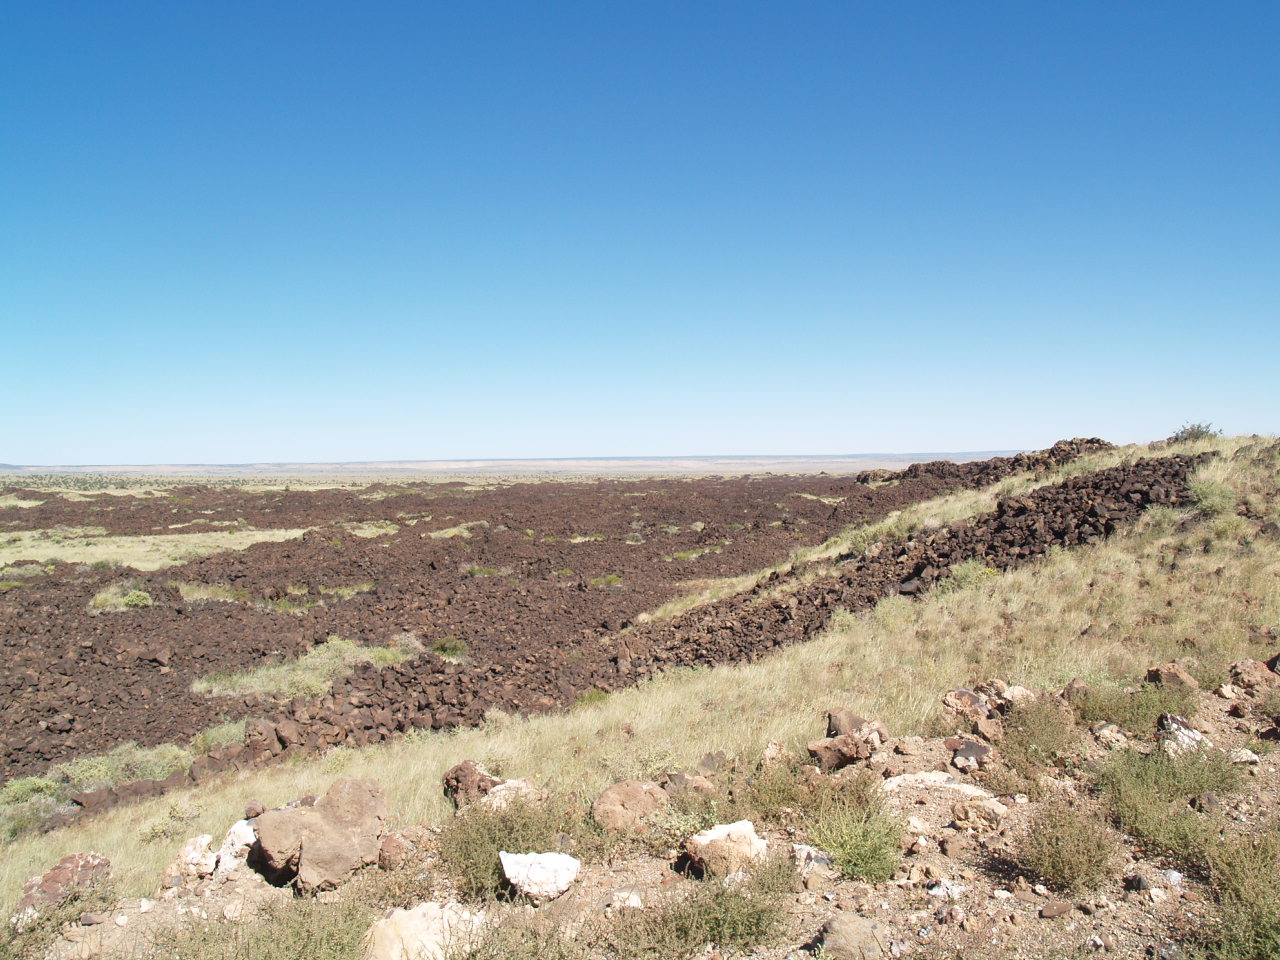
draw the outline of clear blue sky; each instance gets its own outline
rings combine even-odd
[[[210,462],[622,455],[820,453],[1027,448],[1082,433],[1122,441],[1162,437],[1187,420],[1210,420],[1232,432],[1280,431],[1280,12],[1272,3],[609,3],[37,2],[0,9],[0,321],[2,340],[0,463]]]

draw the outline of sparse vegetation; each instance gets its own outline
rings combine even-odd
[[[480,899],[508,896],[508,889],[498,856],[500,851],[568,852],[581,859],[589,857],[602,848],[602,835],[584,820],[584,810],[571,798],[554,796],[542,803],[514,802],[498,808],[475,803],[444,823],[439,836],[439,853],[442,864],[465,898]]]
[[[430,651],[443,659],[455,662],[460,662],[468,656],[470,648],[466,641],[454,636],[448,636],[435,640],[429,647]]]
[[[90,601],[90,609],[94,612],[119,612],[150,607],[154,602],[154,598],[148,592],[137,587],[133,581],[111,585],[97,592]]]
[[[1042,697],[1014,708],[1004,720],[1004,736],[999,745],[999,753],[1007,765],[1024,778],[1031,778],[1048,768],[1053,768],[1058,758],[1065,755],[1078,742],[1078,733],[1074,725],[1070,711],[1054,699]]]
[[[836,870],[845,878],[878,882],[890,879],[899,861],[902,824],[886,809],[881,793],[868,790],[843,790],[831,793],[827,800],[806,818],[805,831],[811,843],[831,856]]]
[[[1113,684],[1095,684],[1083,695],[1072,702],[1072,708],[1080,722],[1089,725],[1104,722],[1113,723],[1125,730],[1138,735],[1145,735],[1153,732],[1158,717],[1165,712],[1183,716],[1190,712],[1194,698],[1193,692],[1183,688],[1148,684],[1126,687]]]

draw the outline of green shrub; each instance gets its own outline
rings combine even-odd
[[[937,591],[944,594],[952,593],[994,581],[1000,577],[1000,571],[993,568],[976,559],[972,559],[961,562],[952,567],[949,575],[938,584]]]
[[[1017,844],[1015,855],[1016,862],[1054,888],[1074,893],[1095,889],[1115,877],[1120,863],[1118,854],[1121,838],[1092,812],[1060,802],[1049,802],[1040,806],[1032,817],[1026,833]]]
[[[999,745],[999,753],[1009,767],[1022,777],[1031,777],[1049,767],[1053,767],[1057,759],[1066,754],[1078,743],[1079,737],[1071,712],[1054,698],[1042,697],[1013,708],[1004,720],[1004,736]]]
[[[900,821],[889,813],[880,791],[873,792],[862,785],[870,779],[856,778],[850,789],[839,790],[826,795],[817,806],[805,815],[803,827],[810,843],[831,856],[835,869],[845,878],[880,882],[892,878],[900,858],[900,843],[903,827]]]
[[[1208,750],[1172,758],[1158,751],[1146,756],[1127,749],[1115,754],[1099,773],[1099,783],[1103,798],[1116,825],[1126,833],[1145,840],[1149,846],[1190,864],[1203,859],[1207,846],[1217,834],[1217,826],[1214,821],[1190,809],[1188,800],[1205,792],[1228,793],[1238,785],[1240,773],[1222,752]]]
[[[1119,687],[1092,687],[1088,692],[1072,701],[1072,708],[1078,720],[1087,725],[1103,722],[1113,723],[1131,733],[1145,735],[1153,731],[1159,716],[1164,713],[1187,716],[1192,714],[1195,701],[1195,691],[1171,686],[1144,684],[1130,693]]]
[[[1210,422],[1199,423],[1186,422],[1180,428],[1167,438],[1168,443],[1180,443],[1197,442],[1222,436],[1222,430],[1214,428]]]
[[[1259,836],[1239,838],[1214,845],[1209,851],[1210,882],[1221,912],[1220,922],[1216,931],[1203,937],[1201,947],[1212,960],[1270,960],[1280,956],[1280,833],[1273,829]]]
[[[178,956],[185,960],[347,960],[360,955],[361,941],[377,914],[369,903],[358,897],[344,897],[330,904],[311,899],[294,899],[273,906],[266,915],[250,923],[222,923],[194,920],[186,926],[161,928],[156,931],[153,942],[142,953],[141,960],[169,960]]]
[[[153,597],[145,591],[139,589],[135,589],[126,594],[122,600],[123,606],[128,609],[137,609],[149,607],[154,603]]]
[[[597,689],[591,689],[583,693],[576,698],[573,704],[573,708],[587,708],[599,705],[603,703],[608,699],[609,695],[608,691]]]

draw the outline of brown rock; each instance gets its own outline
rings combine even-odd
[[[1280,686],[1280,676],[1267,667],[1264,663],[1251,659],[1245,659],[1233,664],[1230,669],[1232,679],[1236,685],[1250,692]]]
[[[946,693],[942,699],[943,705],[963,717],[973,720],[984,718],[990,715],[989,707],[983,697],[974,691],[966,688],[954,688]]]
[[[503,781],[484,770],[471,759],[454,766],[444,774],[443,781],[444,794],[459,808],[478,800]]]
[[[67,855],[45,873],[29,878],[23,886],[23,895],[17,906],[19,915],[38,915],[65,902],[75,891],[90,888],[105,881],[110,873],[111,860],[99,854],[88,852]]]
[[[668,796],[656,782],[626,779],[604,790],[595,801],[592,808],[593,819],[603,828],[621,832],[648,832],[647,820],[669,803]]]
[[[1146,675],[1146,682],[1168,687],[1191,690],[1199,690],[1199,684],[1185,669],[1175,662],[1170,662],[1163,665],[1151,668]]]
[[[1051,901],[1042,905],[1040,909],[1039,914],[1042,918],[1055,919],[1066,915],[1073,910],[1073,904],[1068,902],[1058,901]]]
[[[1063,689],[1060,693],[1061,697],[1069,702],[1074,701],[1088,695],[1091,691],[1091,687],[1078,677],[1071,680]]]
[[[868,759],[876,748],[870,740],[851,735],[844,735],[836,737],[828,737],[810,742],[807,746],[808,754],[817,761],[821,770],[828,772],[840,769],[858,761]]]

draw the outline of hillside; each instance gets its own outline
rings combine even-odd
[[[450,957],[726,956],[764,958],[867,955],[1055,957],[1091,953],[1174,956],[1173,948],[1221,957],[1274,957],[1280,931],[1274,822],[1280,771],[1269,753],[1280,705],[1280,678],[1265,663],[1280,653],[1279,447],[1269,438],[1208,439],[1183,445],[1095,450],[870,516],[758,570],[723,568],[688,594],[654,595],[592,639],[618,680],[569,690],[547,715],[519,716],[510,705],[490,701],[481,725],[371,737],[355,722],[340,747],[307,742],[264,765],[228,770],[146,800],[122,803],[43,834],[21,833],[8,843],[0,883],[12,903],[24,881],[65,854],[93,850],[111,858],[112,893],[47,916],[6,948],[12,951],[90,952],[97,937],[118,955],[208,957],[356,956],[362,935],[385,908],[434,900],[481,913],[478,931],[456,938]],[[250,800],[271,809],[354,776],[380,783],[404,861],[365,872],[322,897],[279,898],[263,883],[249,898],[271,918],[231,924],[226,885],[195,878],[156,898],[165,869],[187,837],[210,833],[216,845]],[[772,851],[730,884],[682,871],[685,841],[699,829],[749,819]],[[583,872],[565,896],[530,911],[493,873],[499,848],[572,852]],[[440,788],[446,771],[470,759],[501,780],[529,779],[528,800],[455,810]],[[592,805],[605,787],[632,778],[661,792],[643,833],[605,828]],[[387,678],[415,673],[360,666],[333,689],[357,706],[386,689],[388,710],[405,695]],[[794,841],[831,856],[801,861],[801,878],[789,862]],[[20,778],[4,788],[11,808],[23,801]],[[103,911],[109,924],[59,923]],[[307,723],[292,706],[271,722]],[[589,646],[571,664],[596,662]]]

